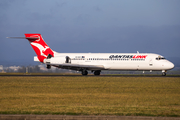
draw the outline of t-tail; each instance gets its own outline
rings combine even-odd
[[[28,39],[28,40],[30,43],[32,47],[37,55],[37,57],[41,63],[42,62],[45,61],[43,60],[49,57],[54,57],[54,51],[50,49],[50,47],[46,44],[41,35],[42,34],[25,34],[25,38]]]

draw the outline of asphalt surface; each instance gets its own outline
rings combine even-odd
[[[5,75],[7,74],[3,74],[1,75],[0,73],[0,76],[10,76],[25,77],[180,77],[180,75],[169,75],[165,76],[159,75],[101,75],[97,76],[93,75],[85,75],[87,76],[79,75],[66,75],[60,74],[61,75],[54,74],[56,75],[51,74],[53,75],[49,74],[51,75],[45,74],[41,75],[27,74],[20,74],[22,75],[14,74],[9,74]]]
[[[91,115],[87,116],[83,115],[79,115],[75,116],[71,115],[0,115],[0,120],[180,120],[180,117],[154,117],[138,116],[103,116],[99,115],[95,116]]]

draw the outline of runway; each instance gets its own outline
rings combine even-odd
[[[58,74],[60,75],[56,74],[0,74],[0,77],[4,76],[8,77],[6,76],[19,77],[179,77],[180,79],[180,75],[169,75],[165,76],[159,75],[101,75],[97,76],[93,75],[89,75],[85,76],[81,75],[77,75],[63,74]]]
[[[180,120],[180,117],[153,117],[149,116],[151,117],[145,116],[112,116],[98,115],[94,116],[96,115],[76,115],[78,116],[70,115],[0,115],[0,120]]]

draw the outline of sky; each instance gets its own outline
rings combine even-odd
[[[0,3],[0,64],[12,65],[24,63],[28,65],[34,64],[33,59],[36,55],[27,40],[9,39],[5,37],[23,37],[25,33],[40,33],[48,45],[54,50],[58,52],[65,53],[135,53],[138,51],[141,53],[156,53],[162,55],[167,58],[180,58],[180,6],[180,0],[1,0]]]

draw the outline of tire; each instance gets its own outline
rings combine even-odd
[[[94,71],[94,75],[100,75],[100,72],[102,71],[98,70],[96,71]]]
[[[162,76],[166,76],[166,72],[164,72],[163,71]]]
[[[88,74],[87,70],[82,70],[82,75],[88,75]]]

